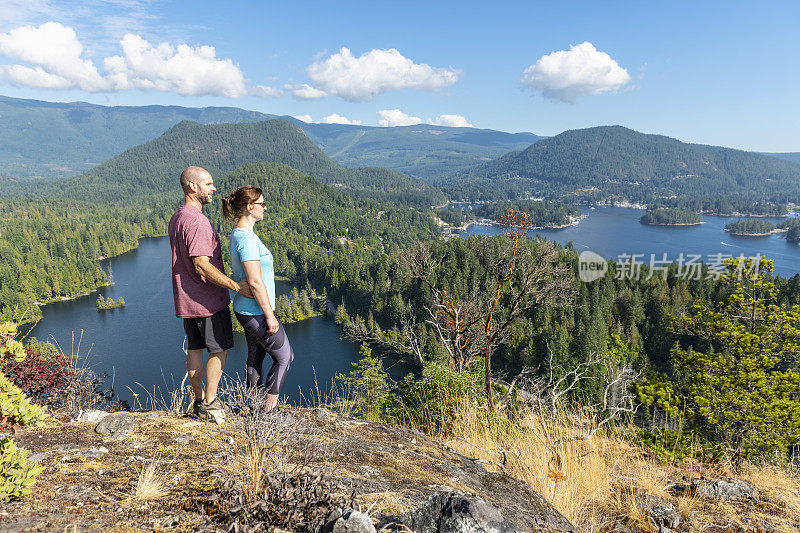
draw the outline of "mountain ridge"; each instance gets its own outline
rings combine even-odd
[[[271,119],[259,122],[207,125],[185,120],[175,125],[158,138],[133,147],[77,177],[69,180],[55,183],[66,195],[91,196],[102,198],[124,198],[141,194],[162,194],[177,190],[177,177],[183,169],[190,165],[204,166],[215,176],[220,177],[246,164],[265,161],[285,164],[318,179],[322,183],[357,191],[364,195],[393,198],[399,197],[424,204],[438,198],[439,194],[431,191],[420,181],[395,171],[379,168],[366,168],[352,169],[335,163],[311,141],[297,125],[281,119]]]
[[[629,198],[643,200],[649,197],[704,193],[713,194],[751,193],[763,195],[767,200],[788,194],[800,200],[800,166],[766,155],[722,147],[687,143],[662,135],[642,133],[619,125],[570,130],[532,144],[524,150],[511,152],[492,161],[466,169],[434,182],[443,185],[453,192],[468,187],[473,193],[482,185],[494,188],[498,193],[513,194],[558,195],[581,189],[596,189],[607,194],[624,194],[627,190]]]
[[[426,126],[388,128],[376,126],[307,123],[293,117],[250,111],[236,107],[130,106],[105,106],[83,102],[60,103],[0,96],[0,172],[20,178],[63,178],[78,175],[128,149],[156,138],[182,120],[191,120],[203,124],[255,122],[277,118],[293,122],[306,132],[307,136],[340,164],[353,167],[381,166],[425,178],[500,156],[510,150],[523,148],[540,137],[530,133],[513,134],[491,130]],[[416,133],[414,128],[436,131],[423,135]]]

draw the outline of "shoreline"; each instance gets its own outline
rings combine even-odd
[[[681,227],[696,226],[701,225],[706,223],[706,221],[702,221],[690,223],[656,223],[644,222],[640,220],[640,223],[646,225],[650,226],[669,227]]]
[[[738,233],[733,230],[725,228],[723,231],[728,232],[732,235],[742,237],[763,237],[778,233],[787,233],[789,229],[783,228],[775,228],[769,232],[759,233]]]

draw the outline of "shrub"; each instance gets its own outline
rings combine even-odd
[[[458,372],[448,365],[434,362],[426,364],[419,376],[408,375],[400,390],[400,403],[399,416],[405,423],[431,434],[451,435],[456,420],[465,407],[471,407],[478,403],[482,397],[480,392],[483,384],[483,359],[477,359],[462,372]]]
[[[348,375],[338,374],[335,378],[344,384],[347,397],[341,401],[354,415],[370,421],[389,421],[392,417],[390,411],[391,394],[393,387],[388,374],[383,368],[381,356],[373,353],[366,343],[362,343],[360,350],[361,359],[351,364],[355,367]]]
[[[43,467],[28,460],[28,451],[17,448],[12,438],[5,438],[0,441],[0,500],[7,502],[13,498],[18,498],[29,494],[37,476],[42,472]]]
[[[0,499],[6,501],[29,494],[36,477],[43,470],[38,464],[28,462],[27,451],[18,449],[11,438],[0,439]],[[31,403],[22,390],[9,380],[4,374],[0,371],[0,424],[3,429],[10,428],[20,425],[40,425],[46,416],[41,407]],[[21,362],[27,356],[22,344],[14,339],[17,329],[14,323],[1,323],[0,328],[0,364],[5,365],[7,361]]]

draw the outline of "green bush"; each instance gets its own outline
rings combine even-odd
[[[0,442],[0,500],[7,502],[12,499],[21,497],[31,493],[31,487],[44,468],[28,460],[28,451],[17,448],[12,438],[2,438]]]
[[[2,438],[0,442],[0,499],[6,501],[29,494],[36,477],[43,470],[38,464],[28,462],[27,451],[18,449],[11,438]],[[0,424],[4,429],[20,425],[41,425],[46,415],[42,408],[32,403],[21,390],[0,371]],[[13,338],[17,330],[16,325],[12,323],[0,323],[0,364],[4,365],[9,361],[21,362],[27,354],[22,344]]]
[[[470,408],[482,401],[483,371],[483,359],[475,361],[460,374],[448,365],[432,362],[426,365],[419,376],[408,375],[401,388],[399,401],[401,405],[398,414],[403,422],[413,427],[417,427],[430,434],[451,435],[456,420],[465,408]]]
[[[345,385],[346,398],[340,401],[355,415],[369,421],[389,421],[393,418],[391,411],[391,395],[393,386],[387,372],[383,369],[381,356],[373,353],[367,344],[363,343],[360,348],[361,359],[351,364],[355,367],[348,375],[338,374],[335,378]]]

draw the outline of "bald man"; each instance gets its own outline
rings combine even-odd
[[[223,371],[228,350],[233,346],[233,338],[228,289],[235,291],[247,297],[252,297],[247,283],[239,284],[225,275],[219,238],[209,221],[202,213],[202,206],[211,202],[215,189],[211,174],[201,167],[191,166],[184,170],[180,177],[180,182],[185,198],[184,203],[174,213],[169,224],[169,234],[172,253],[172,282],[176,316],[182,319],[188,343],[186,366],[195,397],[192,409],[192,415],[219,423],[224,421],[223,405],[217,397],[217,388]],[[203,376],[203,352],[206,348],[209,353]]]

